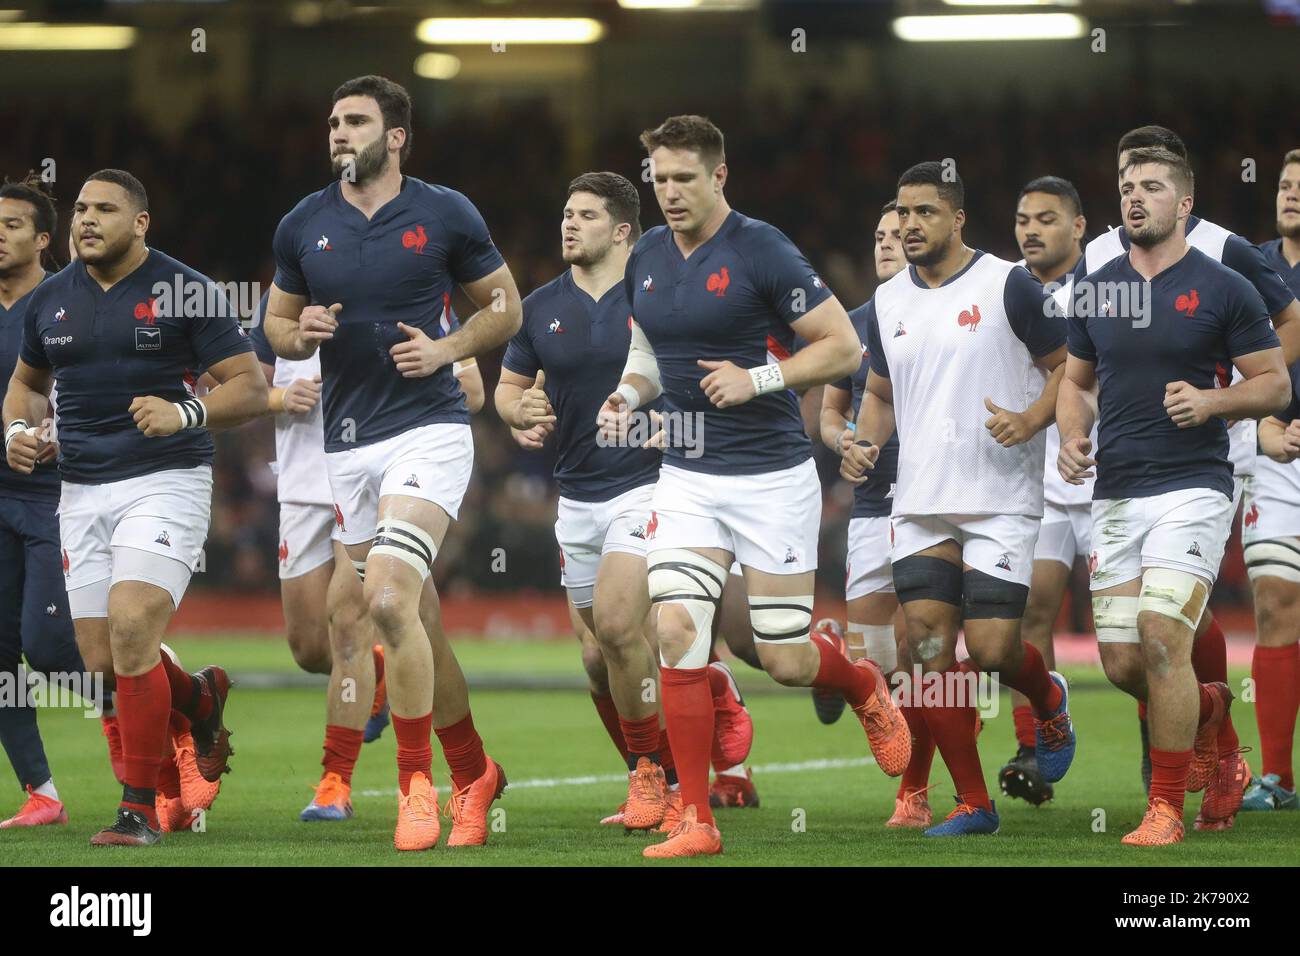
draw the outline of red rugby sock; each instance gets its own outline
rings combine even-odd
[[[1221,682],[1228,683],[1227,671],[1226,638],[1215,618],[1211,617],[1207,630],[1200,638],[1194,641],[1192,652],[1193,670],[1198,680],[1205,683]],[[1239,749],[1240,743],[1229,712],[1225,716],[1218,735],[1218,749],[1222,754]]]
[[[606,731],[625,763],[628,759],[629,751],[625,730],[622,726],[622,721],[619,715],[612,696],[608,694],[598,695],[592,691],[591,698]]]
[[[451,773],[454,788],[458,790],[466,788],[487,771],[486,756],[481,739],[474,728],[472,714],[468,713],[460,721],[447,727],[435,729],[440,742]]]
[[[337,773],[344,783],[350,785],[354,768],[363,744],[364,731],[336,725],[327,725],[325,729],[322,764],[325,773]]]
[[[681,791],[683,806],[695,805],[699,822],[713,824],[713,816],[708,799],[709,771],[714,729],[714,708],[707,675],[708,667],[687,669],[661,667],[662,704],[667,730],[673,741],[673,757]]]
[[[1152,769],[1151,798],[1159,797],[1167,801],[1180,816],[1183,810],[1188,773],[1193,751],[1189,750],[1176,752],[1159,750],[1153,747],[1150,751]]]
[[[1281,647],[1255,646],[1251,672],[1256,685],[1256,713],[1262,753],[1262,774],[1278,774],[1281,786],[1289,790],[1295,789],[1292,761],[1292,752],[1297,713],[1300,708],[1300,644],[1292,644]]]
[[[432,781],[431,768],[432,755],[430,737],[432,726],[432,711],[419,718],[404,718],[394,713],[390,715],[397,743],[397,758],[399,790],[404,795],[408,793],[411,776],[417,772],[422,773]]]

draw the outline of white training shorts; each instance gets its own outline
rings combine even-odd
[[[337,531],[333,506],[326,504],[281,503],[279,521],[280,542],[278,552],[280,580],[286,580],[302,576],[334,560],[332,541]]]
[[[846,599],[850,601],[880,592],[894,592],[892,572],[889,516],[853,517],[849,523],[848,530],[845,585]]]
[[[1040,520],[1037,516],[1014,515],[893,515],[892,520],[892,550],[891,561],[895,562],[950,539],[961,547],[963,563],[971,568],[1004,580],[1028,586],[1032,575],[1032,560]]]
[[[654,483],[632,489],[606,501],[586,502],[560,497],[555,532],[561,555],[561,583],[567,589],[575,607],[584,608],[591,606],[599,566],[604,553],[623,552],[644,558],[646,549],[646,526],[650,519]]]
[[[1217,577],[1229,534],[1235,503],[1218,491],[1193,487],[1148,497],[1094,500],[1092,506],[1093,526],[1092,533],[1093,549],[1089,559],[1090,587],[1093,591],[1107,589],[1141,577],[1144,568],[1157,567],[1187,572],[1208,580],[1212,585]]]
[[[1049,502],[1044,504],[1044,512],[1033,557],[1034,561],[1055,561],[1072,568],[1076,557],[1087,557],[1091,549],[1091,502],[1061,506]]]

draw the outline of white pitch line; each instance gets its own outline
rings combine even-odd
[[[874,763],[873,758],[827,758],[815,760],[757,765],[751,768],[755,774],[773,774],[842,769],[869,765]],[[626,774],[601,774],[556,778],[537,778],[509,782],[509,789],[546,788],[569,786],[587,786],[604,783],[625,783],[628,778]],[[354,796],[369,797],[393,797],[398,791],[394,788],[381,790],[371,789],[359,791]]]

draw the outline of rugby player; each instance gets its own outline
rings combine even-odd
[[[1060,433],[1054,424],[1046,430],[1044,490],[1044,514],[1035,546],[1032,575],[1022,628],[1022,639],[1037,648],[1049,669],[1055,669],[1053,628],[1062,604],[1076,558],[1089,555],[1091,480],[1077,487],[1062,480],[1056,465]],[[1072,283],[1073,271],[1081,255],[1086,225],[1078,192],[1070,181],[1046,175],[1027,183],[1020,192],[1015,217],[1015,236],[1023,258],[1021,262],[1053,295]],[[999,786],[1004,794],[1038,805],[1054,796],[1054,787],[1037,771],[1033,714],[1028,701],[1020,692],[1011,691],[1017,752],[999,771]]]
[[[277,355],[299,361],[320,350],[326,460],[340,541],[363,580],[364,605],[384,648],[386,689],[398,748],[398,818],[393,841],[398,850],[423,850],[436,845],[440,832],[436,791],[432,785],[430,732],[437,732],[452,774],[450,846],[486,844],[488,808],[506,786],[505,773],[485,752],[470,712],[467,687],[440,625],[427,631],[420,617],[421,595],[450,521],[455,519],[468,483],[474,455],[467,408],[452,372],[452,363],[503,345],[520,326],[521,308],[515,283],[480,214],[464,195],[402,174],[411,146],[411,98],[401,86],[382,77],[364,75],[336,88],[329,123],[330,156],[337,181],[301,201],[281,222],[273,242],[277,268],[267,307],[266,335]],[[439,325],[457,283],[479,310],[450,334]]]
[[[782,685],[831,687],[845,694],[862,722],[875,758],[888,775],[901,774],[910,753],[910,738],[878,668],[867,660],[851,664],[838,647],[811,635],[813,587],[821,506],[820,486],[794,391],[840,379],[858,367],[862,353],[847,314],[792,243],[774,227],[731,210],[723,193],[728,175],[722,131],[702,116],[675,116],[640,137],[650,157],[657,200],[668,224],[646,232],[629,258],[625,281],[633,322],[630,350],[620,385],[601,409],[602,426],[616,432],[631,411],[663,394],[665,401],[664,459],[647,519],[648,583],[660,659],[663,708],[682,790],[683,817],[665,841],[642,851],[651,859],[716,854],[723,848],[707,797],[714,714],[707,670],[715,614],[733,557],[744,571],[757,654],[768,673]],[[769,347],[770,335],[788,356],[796,332],[809,344],[780,362]],[[697,450],[684,447],[686,415],[701,423]]]
[[[18,812],[0,823],[1,828],[67,823],[68,817],[53,780],[38,727],[36,709],[27,703],[23,666],[48,675],[76,675],[84,672],[63,586],[57,515],[59,479],[54,463],[58,443],[47,433],[53,421],[46,398],[39,395],[24,417],[37,424],[42,450],[34,471],[24,476],[0,461],[0,615],[0,674],[14,682],[21,695],[12,705],[0,706],[0,741],[27,797]],[[43,264],[58,223],[55,206],[37,179],[0,184],[0,372],[12,372],[22,346],[25,311],[30,295],[47,276]]]
[[[955,652],[960,626],[975,666],[1025,694],[1034,710],[1036,753],[1040,771],[1049,783],[1064,777],[1076,746],[1064,677],[1048,669],[1036,647],[1021,640],[1020,627],[1031,579],[1033,550],[1042,513],[1043,430],[1050,424],[1065,354],[1065,327],[1039,284],[1025,269],[964,245],[964,186],[954,167],[929,161],[910,168],[899,180],[897,206],[908,268],[880,287],[866,308],[870,369],[854,444],[845,450],[841,474],[858,482],[879,457],[882,444],[897,430],[899,442],[898,487],[891,518],[892,576],[905,616],[909,648],[930,681],[943,681],[942,703],[920,709],[957,788],[957,807],[944,822],[923,831],[933,837],[997,833],[999,818],[985,786],[976,745],[977,714]]]
[[[1299,809],[1291,757],[1300,693],[1300,653],[1296,625],[1300,612],[1300,465],[1295,458],[1300,449],[1300,410],[1294,404],[1295,394],[1300,393],[1300,361],[1289,366],[1293,389],[1293,405],[1278,416],[1260,420],[1258,434],[1261,453],[1243,501],[1242,535],[1245,561],[1254,596],[1257,636],[1251,671],[1256,690],[1255,711],[1260,737],[1262,764],[1260,776],[1252,778],[1240,808],[1244,811]],[[1276,199],[1276,223],[1279,237],[1261,246],[1265,262],[1280,274],[1293,293],[1300,297],[1300,152],[1297,148],[1284,156]]]
[[[155,801],[173,706],[191,722],[198,769],[206,780],[215,781],[228,767],[229,733],[221,719],[230,681],[222,668],[210,666],[191,676],[160,650],[161,638],[200,557],[210,517],[213,445],[207,427],[229,427],[251,419],[266,409],[266,386],[229,303],[206,277],[145,244],[150,214],[144,185],[124,170],[102,170],[87,178],[75,203],[72,228],[79,259],[37,288],[28,305],[23,347],[4,401],[7,460],[13,470],[30,475],[41,447],[25,420],[34,402],[57,385],[59,401],[60,533],[69,605],[82,657],[90,671],[111,675],[124,755],[124,791],[115,822],[92,838],[92,845],[150,845],[162,839]],[[155,291],[179,280],[209,291],[198,316],[185,316],[183,307],[159,308]],[[204,367],[221,387],[203,400],[194,397],[195,371]]]
[[[1265,301],[1288,363],[1300,359],[1300,303],[1254,245],[1220,226],[1189,213],[1184,227],[1188,244],[1246,277]],[[1206,786],[1207,792],[1195,824],[1198,829],[1226,829],[1230,826],[1250,774],[1229,712],[1219,727],[1219,767]],[[1108,629],[1106,639],[1099,638],[1103,666],[1113,683],[1137,697],[1143,757],[1142,770],[1145,787],[1150,788],[1149,732],[1143,701],[1143,665],[1137,644],[1125,646],[1119,637],[1134,634],[1123,622],[1117,629]],[[1198,680],[1205,682],[1227,682],[1227,654],[1224,634],[1208,608],[1197,625],[1191,660]],[[1246,479],[1254,471],[1256,460],[1256,421],[1244,418],[1229,426],[1229,459],[1233,466],[1234,506],[1241,500]],[[1117,146],[1118,167],[1123,169],[1130,149],[1156,146],[1166,148],[1186,160],[1189,154],[1180,136],[1166,127],[1151,125],[1133,129],[1122,135]],[[1125,254],[1129,246],[1126,229],[1118,227],[1090,240],[1076,269],[1076,280]],[[1229,382],[1241,380],[1235,372]]]
[[[561,551],[561,576],[572,608],[599,649],[620,732],[615,742],[625,754],[630,779],[621,821],[628,830],[660,828],[671,811],[677,779],[665,733],[660,728],[659,695],[645,693],[657,680],[653,653],[643,629],[649,609],[645,559],[647,516],[660,464],[660,452],[648,446],[656,430],[648,413],[663,407],[657,400],[646,407],[641,434],[608,443],[597,432],[596,415],[622,373],[631,337],[623,278],[630,252],[640,235],[640,201],[634,184],[616,173],[588,172],[572,180],[562,216],[562,255],[570,268],[524,298],[524,323],[507,348],[495,397],[498,414],[520,433],[545,425],[553,426],[558,447],[555,476],[561,490],[555,535]],[[709,668],[722,754],[726,768],[741,763],[748,754],[753,729],[724,664]],[[604,697],[593,694],[599,711]]]
[[[1129,673],[1122,688],[1147,703],[1153,772],[1146,813],[1138,827],[1123,838],[1124,844],[1151,846],[1182,842],[1184,792],[1202,790],[1220,770],[1219,730],[1233,697],[1225,682],[1199,682],[1192,667],[1192,643],[1223,555],[1235,505],[1226,423],[1280,412],[1291,394],[1281,351],[1264,299],[1244,277],[1190,245],[1186,224],[1193,205],[1193,176],[1185,157],[1162,147],[1128,148],[1120,178],[1121,212],[1129,251],[1074,283],[1067,372],[1057,406],[1061,437],[1059,468],[1064,479],[1077,484],[1096,466],[1090,583],[1099,642],[1133,648],[1142,662],[1141,684]],[[1227,819],[1208,790],[1200,813],[1209,820]],[[1099,416],[1098,455],[1094,461],[1088,434]],[[1230,386],[1229,364],[1241,372],[1241,381]]]
[[[847,608],[846,649],[850,660],[871,659],[889,679],[897,670],[910,671],[910,655],[900,645],[903,633],[889,559],[890,547],[889,520],[897,477],[898,442],[896,434],[887,441],[867,480],[854,486],[854,503],[849,525],[845,575]],[[866,321],[871,301],[848,312],[860,342],[865,362],[849,377],[824,387],[820,419],[821,442],[841,456],[852,446],[869,368]],[[934,744],[919,708],[905,701],[900,708],[910,730],[912,746],[911,758],[899,784],[894,813],[886,824],[891,827],[928,827],[933,818],[926,794]],[[873,256],[877,281],[883,283],[906,267],[895,199],[884,204],[874,235]],[[827,707],[828,698],[817,694],[818,715],[826,724],[835,721],[843,707],[843,697],[829,699],[840,704],[835,710]],[[826,633],[830,622],[823,621],[816,630]]]

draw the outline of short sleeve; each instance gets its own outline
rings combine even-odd
[[[890,377],[887,361],[884,353],[877,314],[873,300],[866,305],[866,321],[868,358],[871,371],[884,378]]]
[[[51,365],[46,354],[37,325],[38,310],[37,297],[33,296],[29,301],[24,318],[24,328],[23,339],[20,351],[20,357],[23,362],[34,368],[49,369]]]
[[[815,272],[807,259],[783,233],[773,227],[764,225],[753,245],[750,265],[754,272],[756,285],[769,306],[789,325],[798,320],[832,296],[830,290]]]
[[[251,345],[256,356],[261,363],[274,366],[277,358],[266,336],[264,319],[269,293],[262,296],[248,332],[248,340]]]
[[[297,235],[296,218],[291,211],[280,222],[273,237],[273,254],[276,266],[274,285],[281,290],[292,295],[309,295],[309,288],[301,269],[301,264],[297,248]]]
[[[1262,298],[1270,317],[1284,310],[1296,298],[1279,274],[1268,263],[1261,249],[1239,235],[1231,235],[1224,245],[1222,257],[1223,264],[1246,278]]]
[[[1004,309],[1012,329],[1034,357],[1040,358],[1053,352],[1066,343],[1067,336],[1063,319],[1050,295],[1036,278],[1024,268],[1017,266],[1009,272],[1004,288]]]
[[[1095,345],[1087,328],[1087,318],[1083,317],[1072,316],[1067,320],[1067,343],[1068,353],[1082,360],[1095,364],[1097,360]]]
[[[637,257],[635,246],[628,258],[623,279],[623,288],[626,300],[629,306],[629,323],[635,319],[631,311],[634,300],[634,280]]]
[[[452,202],[444,220],[450,231],[448,263],[449,271],[455,280],[460,283],[474,282],[492,273],[506,263],[493,242],[483,217],[469,199],[458,193],[454,193]]]
[[[533,378],[542,367],[528,334],[529,324],[529,315],[532,310],[531,295],[523,300],[523,321],[520,329],[509,340],[502,362],[503,367],[517,374]]]
[[[226,297],[221,296],[216,299],[217,315],[204,314],[194,318],[190,324],[189,333],[191,344],[202,368],[207,371],[220,362],[237,354],[254,351],[252,346],[240,327],[234,308]],[[211,285],[211,280],[198,276],[200,281]]]
[[[1258,291],[1245,283],[1233,283],[1234,289],[1228,295],[1224,319],[1225,327],[1224,331],[1229,355],[1235,357],[1281,346],[1272,324],[1268,308]]]

